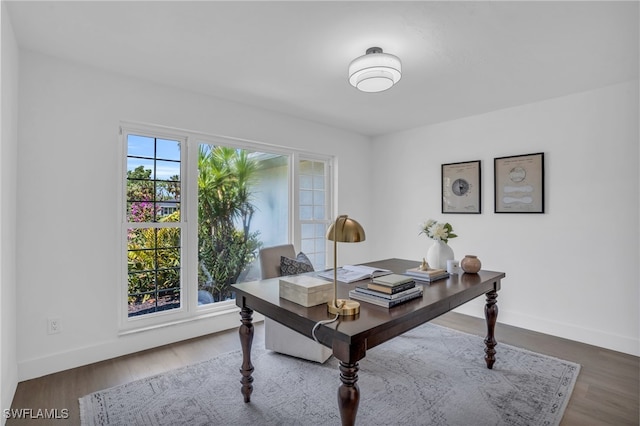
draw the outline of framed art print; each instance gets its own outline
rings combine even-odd
[[[442,213],[458,213],[477,214],[481,213],[481,187],[480,183],[481,175],[481,162],[478,160],[465,162],[444,164],[441,166]]]
[[[544,213],[544,153],[532,154],[495,158],[494,161],[495,213]]]

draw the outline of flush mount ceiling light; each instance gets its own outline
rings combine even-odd
[[[380,92],[389,89],[401,79],[401,62],[399,58],[393,55],[384,53],[382,49],[378,47],[372,47],[366,50],[366,54],[353,60],[349,66],[349,81],[351,85],[364,92]]]

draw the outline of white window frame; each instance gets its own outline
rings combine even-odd
[[[334,190],[334,157],[309,152],[297,149],[224,136],[207,134],[162,126],[122,121],[120,125],[120,150],[121,168],[119,176],[122,180],[119,191],[117,204],[121,233],[118,252],[121,269],[118,296],[118,326],[120,335],[124,335],[229,313],[239,311],[234,299],[207,305],[197,305],[198,236],[197,232],[198,212],[197,197],[198,157],[197,152],[201,143],[268,152],[288,157],[288,176],[290,216],[288,240],[298,248],[301,244],[301,222],[299,218],[299,161],[306,160],[325,162],[327,169],[325,173],[327,222],[331,223],[332,206]],[[176,140],[181,143],[181,221],[158,226],[181,227],[181,299],[179,308],[132,317],[128,317],[128,308],[127,232],[127,228],[144,226],[127,222],[126,204],[127,136],[129,134]],[[330,256],[327,245],[326,260]]]
[[[126,206],[127,182],[126,178],[127,162],[127,136],[131,134],[156,138],[164,138],[179,141],[181,149],[180,168],[181,190],[181,200],[189,200],[189,190],[185,183],[186,164],[188,160],[188,137],[185,133],[158,126],[149,126],[122,122],[120,128],[120,152],[121,164],[120,177],[122,181],[120,188],[118,207],[121,227],[120,257],[121,273],[121,284],[119,288],[118,310],[119,328],[122,332],[138,329],[146,329],[158,324],[167,322],[171,317],[171,321],[182,320],[188,315],[189,308],[188,304],[192,292],[189,287],[189,271],[184,262],[189,258],[189,249],[186,234],[188,230],[186,217],[191,209],[186,203],[181,203],[180,222],[162,223],[153,223],[153,228],[174,227],[180,229],[181,264],[180,275],[180,307],[174,309],[138,316],[128,317],[128,295],[127,242],[127,233],[129,228],[141,228],[148,227],[148,223],[136,223],[127,221]]]

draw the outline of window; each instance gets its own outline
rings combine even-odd
[[[180,307],[181,281],[181,229],[180,208],[181,166],[180,141],[136,134],[127,134],[126,139],[127,150],[126,191],[127,247],[127,283],[128,317],[136,316]]]
[[[326,240],[325,235],[328,228],[330,214],[329,207],[330,201],[328,188],[330,187],[329,183],[328,162],[319,160],[301,159],[298,164],[299,170],[298,178],[299,184],[299,206],[300,244],[297,244],[312,262],[316,270],[325,269],[326,265]]]
[[[123,251],[126,263],[123,275],[126,281],[121,299],[124,307],[120,322],[123,329],[153,326],[235,308],[233,283],[261,278],[257,257],[259,248],[291,242],[311,259],[316,269],[324,269],[326,262],[326,244],[325,235],[331,211],[331,159],[284,149],[276,149],[255,143],[148,126],[123,125],[122,135],[126,168],[123,187]]]
[[[204,142],[199,142],[198,150],[198,304],[203,305],[235,299],[231,285],[237,282],[260,279],[260,275],[256,261],[259,247],[287,243],[289,236],[289,156]]]

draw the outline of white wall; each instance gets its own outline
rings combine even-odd
[[[120,120],[144,122],[304,149],[327,154],[339,153],[340,185],[338,189],[340,210],[352,212],[366,224],[372,222],[372,212],[353,196],[370,193],[370,182],[359,170],[365,170],[370,160],[369,139],[362,136],[204,96],[79,66],[39,54],[21,51],[18,170],[18,268],[20,272],[18,290],[18,355],[20,380],[239,325],[238,314],[128,336],[118,337],[116,312],[119,276],[117,189],[119,184],[118,129]],[[359,251],[342,253],[344,262],[364,261],[369,258],[368,245],[362,244]],[[62,334],[46,335],[46,319],[50,317],[61,317]]]
[[[116,310],[119,262],[117,210],[118,158],[118,125],[121,120],[145,122],[334,154],[338,154],[338,211],[358,219],[368,232],[366,243],[340,246],[340,264],[394,256],[421,259],[429,247],[427,239],[418,236],[418,223],[430,217],[451,221],[460,237],[451,243],[458,257],[470,252],[478,255],[486,268],[508,272],[499,299],[500,321],[638,355],[638,190],[627,190],[638,183],[638,84],[633,82],[377,138],[370,154],[370,141],[365,137],[266,111],[92,69],[38,54],[20,51],[17,189],[18,194],[17,243],[17,344],[18,376],[21,380],[238,325],[238,314],[118,338]],[[492,161],[493,157],[544,151],[547,168],[547,213],[543,215],[497,215],[492,212]],[[444,162],[483,160],[483,215],[440,215],[440,165]],[[46,335],[46,318],[61,317],[63,333]],[[482,301],[478,300],[460,310],[482,316]],[[3,308],[3,342],[6,327]]]
[[[387,172],[374,174],[374,197],[384,200],[378,206],[370,237],[377,242],[373,249],[374,257],[400,256],[417,260],[425,256],[431,241],[418,235],[420,222],[432,218],[451,223],[459,237],[449,242],[459,260],[466,254],[477,254],[485,268],[507,272],[497,303],[500,311],[498,321],[639,356],[639,185],[638,80],[600,89],[384,136],[374,139],[374,167]],[[545,152],[546,184],[546,214],[493,214],[493,157]],[[441,214],[441,163],[482,160],[482,215]],[[467,314],[483,316],[483,300],[478,299],[458,309]]]
[[[0,409],[10,408],[18,381],[18,370],[16,344],[17,333],[16,326],[16,281],[17,277],[15,252],[16,246],[16,193],[18,125],[17,121],[18,91],[18,49],[5,4],[3,1],[0,5],[1,35],[0,82],[0,127],[1,131],[0,138]],[[4,424],[6,420],[2,415],[0,423]]]

